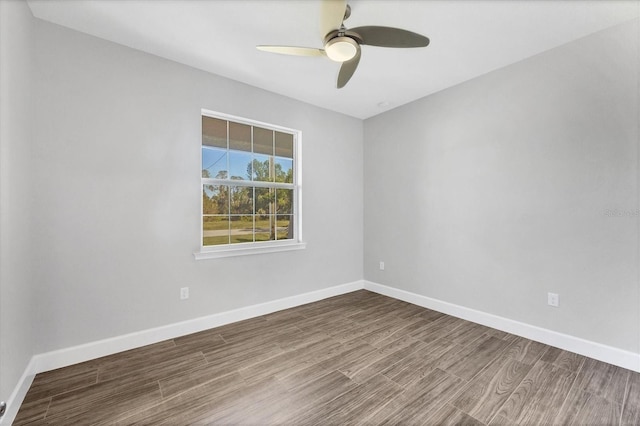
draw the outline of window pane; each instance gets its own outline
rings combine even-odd
[[[275,157],[275,181],[278,182],[293,183],[293,160],[287,158]]]
[[[203,216],[203,246],[207,246],[223,244],[229,244],[229,216],[223,215],[225,216]]]
[[[275,155],[280,157],[284,157],[293,159],[293,135],[279,132],[275,132]]]
[[[253,242],[253,216],[231,216],[231,232],[230,243],[240,243]]]
[[[216,214],[228,214],[229,210],[228,187],[223,185],[203,185],[203,200],[202,204],[203,210],[203,215]]]
[[[227,149],[208,147],[202,146],[202,178],[209,178],[226,179],[228,174],[227,171]]]
[[[273,135],[274,131],[261,128],[257,127],[253,127],[253,151],[257,153],[269,155],[273,155]]]
[[[276,189],[276,210],[278,214],[293,214],[293,189]]]
[[[275,213],[275,189],[269,188],[255,188],[255,213],[259,215],[266,215]]]
[[[229,149],[243,151],[247,152],[251,152],[251,126],[239,123],[229,122]]]
[[[232,215],[237,214],[247,214],[249,215],[253,214],[253,187],[234,186],[230,186],[229,189],[231,198],[230,201],[230,211]]]
[[[204,116],[202,118],[202,144],[205,145],[214,147],[227,148],[227,121]]]
[[[256,215],[255,232],[255,241],[267,241],[275,239],[275,215]]]
[[[202,245],[207,246],[237,244],[276,240],[293,239],[294,213],[299,210],[293,203],[297,189],[294,189],[294,172],[299,166],[294,163],[295,135],[263,126],[230,121],[224,117],[215,118],[202,115]],[[257,187],[252,185],[275,187]]]
[[[276,221],[277,237],[278,240],[289,239],[293,239],[293,222],[292,215],[277,215]]]
[[[251,180],[252,174],[252,170],[251,165],[252,157],[250,153],[230,151],[228,154],[229,158],[229,167],[230,179],[237,180]]]
[[[253,180],[258,181],[273,182],[273,157],[265,155],[259,154],[254,154],[253,165]]]

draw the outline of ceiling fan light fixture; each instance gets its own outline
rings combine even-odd
[[[339,36],[332,39],[327,42],[324,49],[329,59],[338,62],[344,62],[353,59],[357,54],[359,47],[357,42],[352,38],[344,36]]]
[[[379,26],[361,26],[349,29],[345,27],[344,22],[351,14],[351,9],[346,0],[316,0],[322,3],[320,21],[320,25],[323,36],[322,40],[324,44],[322,49],[315,48],[288,46],[256,46],[261,50],[271,52],[299,56],[323,56],[333,61],[341,63],[336,82],[336,88],[343,88],[350,80],[357,68],[361,58],[361,46],[365,45],[392,48],[409,48],[426,47],[429,43],[429,39],[423,35],[399,28]],[[381,108],[389,106],[382,104]]]

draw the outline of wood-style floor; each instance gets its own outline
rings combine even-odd
[[[363,290],[325,300],[37,375],[13,424],[57,424],[64,425],[105,424],[115,425],[262,424],[321,425],[366,424],[501,425],[640,425],[640,374],[625,369]]]

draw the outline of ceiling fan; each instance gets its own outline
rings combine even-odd
[[[260,45],[256,49],[268,52],[299,56],[325,56],[334,61],[342,63],[337,80],[337,88],[343,88],[353,75],[358,65],[361,55],[361,45],[367,45],[383,47],[400,48],[426,47],[429,43],[429,39],[422,35],[409,31],[397,28],[378,26],[364,26],[348,29],[344,25],[344,20],[348,19],[351,14],[351,9],[345,0],[322,0],[321,20],[320,25],[325,48],[317,48],[286,46]]]

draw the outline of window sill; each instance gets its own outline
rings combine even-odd
[[[257,246],[252,244],[248,246],[240,246],[240,245],[231,247],[227,246],[211,248],[204,248],[197,252],[193,253],[196,260],[212,259],[219,258],[239,256],[259,254],[305,249],[306,242],[288,242],[286,243],[270,244]]]

